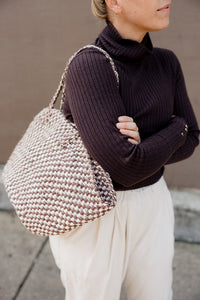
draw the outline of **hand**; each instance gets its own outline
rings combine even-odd
[[[121,130],[120,131],[121,133],[126,135],[132,138],[127,139],[133,144],[139,144],[141,141],[137,126],[133,119],[133,118],[126,116],[120,116],[118,119],[119,123],[116,123],[117,128]]]

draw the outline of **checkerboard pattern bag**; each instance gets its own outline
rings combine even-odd
[[[112,59],[105,50],[94,45],[86,45],[80,49],[69,59],[56,92],[49,104],[49,106],[44,108],[36,115],[15,147],[4,167],[2,174],[2,180],[10,200],[14,207],[21,222],[28,230],[34,234],[42,236],[56,235],[64,233],[104,215],[107,212],[116,206],[116,192],[113,187],[112,181],[109,175],[89,154],[82,141],[78,131],[76,125],[69,120],[65,118],[61,108],[65,94],[65,82],[67,69],[71,61],[79,51],[85,48],[92,47],[99,49],[108,59],[115,74],[118,85],[119,83],[118,74]],[[62,95],[60,109],[55,109],[54,105],[61,91]]]

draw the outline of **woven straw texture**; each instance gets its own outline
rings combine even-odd
[[[83,143],[75,124],[68,120],[61,111],[53,107],[61,90],[64,96],[64,82],[67,68],[71,60],[80,50],[94,45],[87,45],[76,52],[69,61],[63,75],[58,89],[49,106],[40,111],[31,122],[20,140],[15,147],[3,169],[2,175],[2,179],[9,198],[14,207],[19,218],[23,225],[30,231],[35,234],[43,236],[56,235],[64,233],[104,215],[107,212],[116,206],[116,193],[113,187],[112,181],[109,175],[89,154]]]

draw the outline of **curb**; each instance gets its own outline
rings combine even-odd
[[[196,189],[184,188],[179,189],[169,189],[170,193],[172,197],[174,207],[175,223],[174,229],[175,239],[177,241],[200,243],[200,229],[199,231],[200,225],[200,190]],[[3,186],[1,179],[1,175],[3,167],[3,165],[0,165],[0,210],[9,211],[14,209],[8,198]]]
[[[181,189],[170,189],[171,196],[173,201],[175,218],[175,239],[178,240],[188,242],[200,243],[200,190],[196,189],[183,188]]]
[[[8,198],[7,193],[5,191],[2,181],[1,176],[3,168],[4,165],[0,164],[0,210],[8,211],[10,210],[14,210],[14,208],[10,202]]]

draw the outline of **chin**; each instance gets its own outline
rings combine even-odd
[[[161,23],[163,24],[157,24],[157,26],[155,26],[149,29],[148,31],[159,31],[164,29],[168,27],[169,25],[169,21],[165,22]]]

